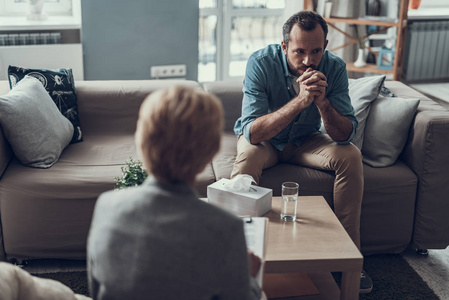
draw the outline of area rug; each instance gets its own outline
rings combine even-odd
[[[423,299],[430,300],[440,300],[422,279],[401,255],[375,255],[365,257],[364,268],[372,278],[375,286],[370,294],[360,294],[360,300],[386,300],[390,299],[413,300],[419,300]],[[84,270],[80,272],[63,272],[55,273],[33,274],[36,276],[57,280],[70,287],[74,292],[79,294],[88,295],[87,278],[87,274]],[[341,273],[332,273],[335,279],[340,285],[341,277]],[[285,299],[295,299],[290,297]]]
[[[33,274],[34,276],[56,280],[64,284],[69,287],[77,294],[81,294],[89,297],[88,285],[87,280],[87,271],[77,271],[75,272],[69,272],[47,273]]]
[[[416,300],[426,299],[427,300],[440,300],[423,280],[401,255],[374,255],[364,257],[364,269],[371,277],[373,281],[373,289],[371,293],[367,294],[360,294],[360,300],[383,300],[387,299]],[[332,273],[338,284],[340,284],[341,278],[341,273]]]

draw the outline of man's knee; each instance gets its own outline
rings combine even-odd
[[[240,150],[237,155],[236,159],[235,164],[240,164],[249,166],[253,166],[258,168],[262,168],[263,166],[262,161],[264,160],[263,158],[267,156],[266,152],[260,144],[256,145],[248,145],[243,149]]]
[[[256,145],[253,145],[247,142],[246,140],[242,141],[243,136],[241,136],[238,142],[238,151],[233,170],[231,177],[233,177],[239,174],[248,174],[252,176],[258,183],[258,178],[261,174],[263,169],[273,165],[277,162],[276,154],[271,145],[263,142]]]
[[[337,146],[338,150],[336,152],[336,158],[337,164],[344,168],[348,167],[353,169],[362,171],[363,167],[363,162],[362,164],[363,157],[360,151],[355,145],[351,144],[346,144],[348,145],[341,145]]]
[[[361,152],[356,146],[351,143],[347,145],[345,145],[346,147],[345,152],[349,160],[353,160],[355,162],[363,163],[362,162],[363,157],[361,153]]]

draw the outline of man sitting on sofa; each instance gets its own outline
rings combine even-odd
[[[301,11],[288,19],[283,27],[283,42],[271,45],[252,54],[248,61],[244,82],[242,108],[242,115],[236,122],[234,130],[238,138],[236,159],[231,177],[241,174],[250,174],[258,184],[262,170],[281,162],[286,162],[323,170],[334,171],[336,177],[334,185],[334,209],[336,215],[356,245],[360,250],[360,218],[363,189],[363,173],[362,156],[357,147],[350,143],[355,134],[358,123],[348,93],[348,80],[345,62],[330,52],[326,51],[328,27],[325,20],[315,12]],[[361,293],[371,292],[373,282],[366,273],[362,271],[360,289]],[[322,120],[327,134],[319,133]]]

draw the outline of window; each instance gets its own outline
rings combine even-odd
[[[282,39],[282,29],[285,0],[199,0],[200,9],[199,30],[199,54],[198,81],[202,82],[219,80],[236,79],[241,79],[244,75],[248,57],[255,51],[273,43],[279,43]]]
[[[30,11],[30,5],[29,0],[0,0],[0,16],[20,16],[27,15]],[[43,0],[44,4],[44,8],[43,9],[44,13],[50,16],[73,16],[72,0]],[[81,0],[74,0],[78,2]]]
[[[449,6],[447,0],[421,0],[420,4],[418,9],[408,9],[408,19],[422,19],[420,20],[429,19],[435,19],[437,18],[446,19],[449,12]]]
[[[446,0],[422,0],[420,6],[420,8],[448,8],[448,1]]]

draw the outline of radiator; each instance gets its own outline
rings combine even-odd
[[[403,69],[403,79],[407,81],[420,81],[424,80],[428,81],[437,80],[449,79],[449,20],[439,20],[435,21],[409,21],[407,32],[406,51],[404,56]]]

